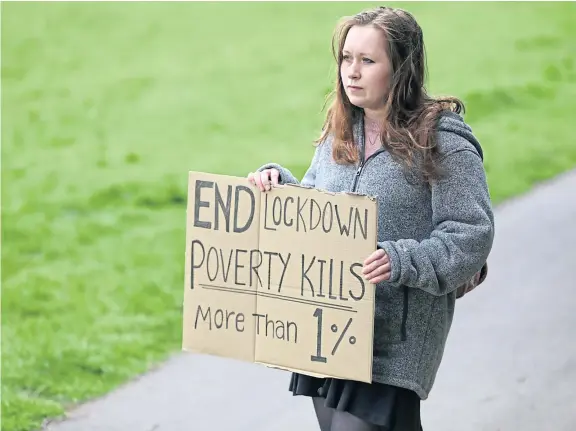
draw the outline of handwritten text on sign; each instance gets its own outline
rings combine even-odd
[[[372,371],[372,347],[374,296],[373,286],[367,283],[361,275],[362,262],[376,247],[376,202],[368,197],[346,194],[333,194],[296,186],[281,186],[263,194],[243,178],[191,172],[189,178],[186,241],[186,270],[184,304],[183,349],[254,362],[314,375],[329,376],[370,382]]]

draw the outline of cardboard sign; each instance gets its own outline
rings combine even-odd
[[[263,364],[272,367],[296,371],[304,374],[371,382],[374,314],[374,286],[366,281],[361,274],[362,262],[376,249],[377,203],[373,198],[345,193],[334,194],[292,185],[280,186],[264,193],[243,178],[195,172],[190,172],[188,193],[183,330],[183,349]]]

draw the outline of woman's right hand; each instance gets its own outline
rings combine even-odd
[[[262,191],[267,191],[274,187],[278,185],[279,177],[279,171],[274,168],[266,169],[260,172],[250,173],[247,178],[249,182],[255,185]]]

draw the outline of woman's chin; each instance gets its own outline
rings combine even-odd
[[[358,108],[371,110],[376,111],[383,109],[384,109],[385,105],[386,104],[381,103],[377,103],[371,102],[365,98],[360,97],[356,97],[352,96],[354,97],[349,97],[349,100],[351,104]]]
[[[349,100],[351,104],[359,108],[365,108],[366,106],[366,101],[364,98],[352,95],[348,95]]]

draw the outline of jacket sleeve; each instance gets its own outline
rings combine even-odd
[[[444,156],[440,162],[443,176],[431,186],[433,218],[434,229],[429,238],[419,241],[408,239],[379,242],[378,247],[384,249],[389,256],[391,264],[391,278],[385,282],[395,286],[405,286],[421,289],[433,295],[441,296],[455,290],[472,277],[485,263],[492,247],[494,234],[494,218],[483,163],[478,153],[470,148],[455,150]]]
[[[312,161],[302,180],[300,181],[286,168],[276,163],[267,163],[256,170],[260,172],[266,169],[276,168],[279,172],[279,184],[298,184],[307,187],[315,188],[315,182],[318,168],[320,147],[321,146],[317,146]]]

